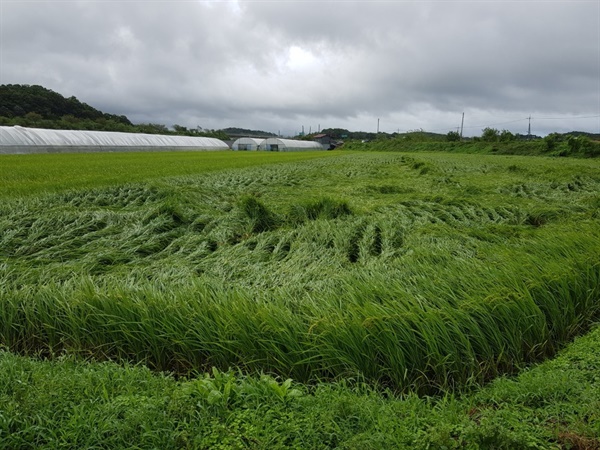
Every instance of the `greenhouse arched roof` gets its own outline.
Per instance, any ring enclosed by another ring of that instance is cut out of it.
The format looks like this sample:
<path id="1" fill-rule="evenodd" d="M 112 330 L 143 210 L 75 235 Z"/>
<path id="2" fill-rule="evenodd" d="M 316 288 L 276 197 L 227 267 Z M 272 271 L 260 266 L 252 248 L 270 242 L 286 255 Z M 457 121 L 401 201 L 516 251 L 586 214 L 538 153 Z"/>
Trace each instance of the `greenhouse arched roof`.
<path id="1" fill-rule="evenodd" d="M 54 152 L 119 151 L 142 151 L 173 150 L 229 150 L 227 144 L 218 139 L 205 137 L 114 132 L 74 130 L 63 130 L 26 128 L 18 126 L 10 127 L 1 126 L 0 131 L 0 153 L 31 153 Z"/>
<path id="2" fill-rule="evenodd" d="M 236 140 L 232 145 L 232 150 L 250 150 L 254 151 L 258 149 L 260 145 L 264 140 L 264 138 L 258 138 L 244 137 Z"/>
<path id="3" fill-rule="evenodd" d="M 267 138 L 259 145 L 259 150 L 274 151 L 305 151 L 324 150 L 323 146 L 319 143 L 314 141 L 297 140 L 273 138 Z"/>

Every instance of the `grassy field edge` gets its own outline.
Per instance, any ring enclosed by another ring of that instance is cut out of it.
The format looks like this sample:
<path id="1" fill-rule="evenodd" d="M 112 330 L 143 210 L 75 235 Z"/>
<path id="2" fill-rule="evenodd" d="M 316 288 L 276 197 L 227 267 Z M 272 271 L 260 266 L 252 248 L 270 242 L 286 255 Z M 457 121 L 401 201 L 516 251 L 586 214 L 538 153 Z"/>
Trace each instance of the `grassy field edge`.
<path id="1" fill-rule="evenodd" d="M 548 449 L 571 448 L 592 449 L 600 447 L 600 327 L 591 332 L 577 339 L 555 358 L 523 372 L 515 378 L 500 378 L 478 391 L 458 397 L 453 395 L 420 398 L 413 394 L 397 397 L 360 383 L 349 386 L 346 382 L 317 384 L 311 387 L 265 375 L 250 377 L 231 371 L 200 374 L 194 378 L 176 380 L 168 375 L 156 374 L 141 366 L 86 362 L 68 356 L 51 361 L 20 357 L 5 351 L 0 352 L 0 448 L 159 448 L 163 449 L 204 448 L 240 449 L 249 448 L 415 448 L 469 448 L 504 449 L 525 448 Z"/>

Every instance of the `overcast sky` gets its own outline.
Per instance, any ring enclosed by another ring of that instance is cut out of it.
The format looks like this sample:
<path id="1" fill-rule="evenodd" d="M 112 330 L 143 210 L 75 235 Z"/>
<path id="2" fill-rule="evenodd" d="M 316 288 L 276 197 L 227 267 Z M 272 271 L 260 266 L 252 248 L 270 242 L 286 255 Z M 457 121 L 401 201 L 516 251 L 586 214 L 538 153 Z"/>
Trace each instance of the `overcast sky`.
<path id="1" fill-rule="evenodd" d="M 39 84 L 68 97 L 72 96 L 107 113 L 124 114 L 132 121 L 217 129 L 233 126 L 277 132 L 287 135 L 332 127 L 374 132 L 378 130 L 388 132 L 421 129 L 443 133 L 459 128 L 464 111 L 464 135 L 480 135 L 484 126 L 526 134 L 530 115 L 533 134 L 579 130 L 600 133 L 600 0 L 436 1 L 291 1 L 39 0 L 0 0 L 0 84 Z"/>

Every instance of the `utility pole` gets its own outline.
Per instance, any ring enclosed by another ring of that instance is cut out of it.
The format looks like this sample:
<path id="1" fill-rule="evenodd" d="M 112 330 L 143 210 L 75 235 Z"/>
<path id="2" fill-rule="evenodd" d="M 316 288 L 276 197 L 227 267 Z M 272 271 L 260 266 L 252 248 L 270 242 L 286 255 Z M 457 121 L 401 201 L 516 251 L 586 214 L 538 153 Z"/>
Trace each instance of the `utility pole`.
<path id="1" fill-rule="evenodd" d="M 379 128 L 380 120 L 378 117 L 377 122 L 377 134 L 379 134 Z"/>
<path id="2" fill-rule="evenodd" d="M 531 116 L 529 116 L 528 121 L 529 119 L 528 130 L 528 139 L 531 139 Z"/>
<path id="3" fill-rule="evenodd" d="M 462 141 L 463 134 L 464 118 L 464 113 L 463 111 L 462 116 L 460 131 L 460 138 Z"/>

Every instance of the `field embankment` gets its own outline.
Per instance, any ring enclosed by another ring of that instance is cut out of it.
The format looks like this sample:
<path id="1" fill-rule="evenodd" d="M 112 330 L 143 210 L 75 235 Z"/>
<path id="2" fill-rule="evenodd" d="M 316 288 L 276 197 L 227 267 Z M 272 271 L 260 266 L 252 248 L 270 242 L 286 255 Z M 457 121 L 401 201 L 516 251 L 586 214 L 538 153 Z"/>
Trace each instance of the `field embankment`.
<path id="1" fill-rule="evenodd" d="M 0 309 L 0 341 L 10 350 L 25 354 L 57 355 L 66 352 L 88 356 L 142 362 L 156 369 L 185 373 L 233 366 L 250 373 L 267 372 L 304 382 L 357 378 L 395 390 L 429 393 L 485 381 L 553 354 L 597 319 L 600 294 L 600 169 L 598 161 L 583 160 L 439 154 L 327 153 L 328 157 L 293 163 L 289 154 L 287 163 L 207 172 L 193 171 L 187 163 L 154 176 L 142 170 L 128 184 L 107 176 L 94 178 L 86 188 L 76 188 L 68 173 L 77 165 L 67 158 L 63 169 L 39 184 L 13 178 L 2 187 L 8 198 L 0 207 Z M 95 159 L 79 159 L 78 177 L 98 176 L 84 164 Z M 115 155 L 114 165 L 103 160 L 103 173 L 112 174 L 126 155 Z M 41 194 L 46 182 L 53 194 Z"/>
<path id="2" fill-rule="evenodd" d="M 418 398 L 414 393 L 398 397 L 365 384 L 339 382 L 308 386 L 266 375 L 249 377 L 234 371 L 216 372 L 178 381 L 166 374 L 157 374 L 143 367 L 119 366 L 113 363 L 85 363 L 68 356 L 50 362 L 28 359 L 0 351 L 0 447 L 10 449 L 56 448 L 211 449 L 419 449 L 595 449 L 600 448 L 600 332 L 598 328 L 568 347 L 559 357 L 524 372 L 514 378 L 498 378 L 478 392 L 468 395 Z"/>
<path id="3" fill-rule="evenodd" d="M 346 142 L 343 148 L 347 150 L 388 152 L 436 152 L 467 153 L 498 155 L 540 156 L 557 157 L 594 158 L 600 157 L 600 141 L 592 139 L 584 134 L 575 132 L 561 135 L 554 133 L 543 138 L 527 139 L 517 139 L 513 136 L 507 140 L 501 139 L 499 135 L 492 139 L 470 138 L 460 141 L 449 141 L 439 135 L 429 136 L 425 133 L 415 132 L 394 137 L 382 136 L 374 140 L 366 142 L 354 140 Z"/>

